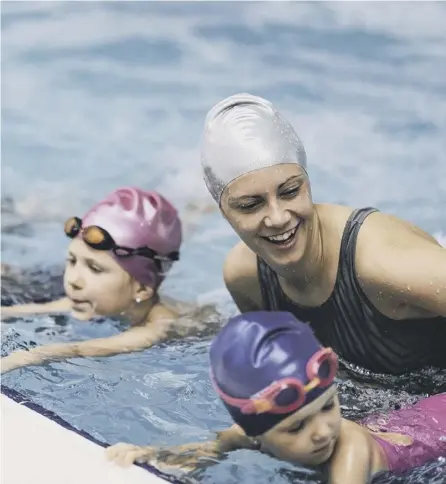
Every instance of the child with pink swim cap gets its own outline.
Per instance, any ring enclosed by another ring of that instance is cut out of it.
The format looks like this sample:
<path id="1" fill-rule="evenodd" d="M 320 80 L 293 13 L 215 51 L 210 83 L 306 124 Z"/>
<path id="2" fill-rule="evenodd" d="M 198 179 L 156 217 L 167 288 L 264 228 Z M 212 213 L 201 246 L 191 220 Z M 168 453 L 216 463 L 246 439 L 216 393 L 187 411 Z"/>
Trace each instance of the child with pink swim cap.
<path id="1" fill-rule="evenodd" d="M 69 312 L 78 319 L 87 320 L 96 315 L 123 317 L 131 323 L 131 327 L 120 335 L 76 343 L 52 344 L 27 350 L 16 351 L 1 360 L 1 372 L 5 373 L 19 367 L 40 364 L 49 360 L 85 356 L 110 356 L 121 353 L 139 351 L 151 346 L 164 338 L 179 314 L 160 301 L 158 289 L 170 267 L 178 259 L 182 238 L 182 226 L 176 210 L 166 199 L 156 192 L 126 186 L 115 191 L 88 211 L 83 218 L 71 217 L 65 224 L 65 233 L 70 239 L 64 277 L 65 298 L 45 304 L 29 304 L 1 309 L 9 315 L 36 313 L 54 313 Z"/>

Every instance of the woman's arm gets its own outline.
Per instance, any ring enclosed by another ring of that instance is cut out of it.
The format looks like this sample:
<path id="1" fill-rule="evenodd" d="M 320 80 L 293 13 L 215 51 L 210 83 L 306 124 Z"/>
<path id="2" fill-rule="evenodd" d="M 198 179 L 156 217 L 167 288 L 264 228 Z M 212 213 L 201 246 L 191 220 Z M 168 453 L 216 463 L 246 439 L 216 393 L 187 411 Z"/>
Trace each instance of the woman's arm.
<path id="1" fill-rule="evenodd" d="M 399 311 L 408 311 L 409 317 L 418 316 L 446 316 L 446 249 L 434 241 L 408 231 L 406 227 L 396 226 L 391 240 L 386 236 L 381 238 L 375 235 L 365 239 L 366 232 L 359 236 L 363 239 L 358 239 L 357 262 L 356 266 L 359 280 L 363 288 L 372 301 L 379 304 L 385 301 L 396 319 L 409 319 L 405 317 L 398 318 Z"/>
<path id="2" fill-rule="evenodd" d="M 1 306 L 1 313 L 2 317 L 7 317 L 23 315 L 38 314 L 63 313 L 71 311 L 71 302 L 67 296 L 58 300 L 40 304 L 32 303 L 20 305 L 10 306 Z"/>
<path id="3" fill-rule="evenodd" d="M 187 444 L 163 449 L 149 446 L 136 446 L 124 443 L 119 443 L 109 447 L 106 451 L 107 458 L 122 466 L 128 466 L 136 462 L 141 463 L 146 462 L 150 463 L 156 461 L 157 465 L 161 464 L 165 467 L 172 467 L 181 468 L 184 470 L 191 470 L 196 467 L 200 458 L 217 458 L 225 453 L 239 449 L 255 449 L 252 439 L 246 436 L 242 429 L 238 425 L 234 425 L 228 429 L 217 433 L 217 439 L 210 441 Z"/>
<path id="4" fill-rule="evenodd" d="M 262 296 L 258 279 L 257 260 L 256 254 L 249 249 L 243 242 L 239 242 L 228 254 L 224 263 L 223 274 L 226 287 L 240 312 L 244 312 L 262 309 Z"/>
<path id="5" fill-rule="evenodd" d="M 148 348 L 164 339 L 170 325 L 160 322 L 155 325 L 144 326 L 131 328 L 120 334 L 106 338 L 100 338 L 82 342 L 53 344 L 43 346 L 30 349 L 29 351 L 21 350 L 14 352 L 0 360 L 1 366 L 1 373 L 5 373 L 18 368 L 33 365 L 39 365 L 48 361 L 79 357 L 107 357 L 122 353 L 127 353 L 141 351 Z"/>
<path id="6" fill-rule="evenodd" d="M 381 274 L 379 282 L 375 281 L 379 288 L 389 288 L 395 298 L 399 298 L 412 307 L 427 311 L 434 315 L 446 317 L 446 249 L 432 244 L 427 246 L 386 251 L 383 261 L 387 269 Z"/>

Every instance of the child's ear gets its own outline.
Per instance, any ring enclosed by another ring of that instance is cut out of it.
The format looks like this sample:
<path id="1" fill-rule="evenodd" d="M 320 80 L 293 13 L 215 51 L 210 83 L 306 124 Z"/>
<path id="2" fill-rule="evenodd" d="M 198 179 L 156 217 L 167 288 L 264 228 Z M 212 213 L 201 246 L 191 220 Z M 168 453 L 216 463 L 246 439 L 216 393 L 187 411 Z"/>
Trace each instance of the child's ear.
<path id="1" fill-rule="evenodd" d="M 135 289 L 134 299 L 139 302 L 142 302 L 150 300 L 153 296 L 155 292 L 153 288 L 138 283 L 137 287 Z"/>

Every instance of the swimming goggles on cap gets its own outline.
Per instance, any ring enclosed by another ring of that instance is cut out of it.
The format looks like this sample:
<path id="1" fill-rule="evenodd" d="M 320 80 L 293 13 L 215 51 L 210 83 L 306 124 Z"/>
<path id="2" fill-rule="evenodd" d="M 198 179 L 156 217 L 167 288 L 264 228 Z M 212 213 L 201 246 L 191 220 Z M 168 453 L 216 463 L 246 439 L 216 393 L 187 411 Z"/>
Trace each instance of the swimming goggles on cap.
<path id="1" fill-rule="evenodd" d="M 306 371 L 309 381 L 306 385 L 297 378 L 285 378 L 274 382 L 270 385 L 248 399 L 240 399 L 231 397 L 225 394 L 216 384 L 212 373 L 211 378 L 214 386 L 217 392 L 224 402 L 232 406 L 239 408 L 243 414 L 260 414 L 264 413 L 283 414 L 292 412 L 303 406 L 307 394 L 317 387 L 322 388 L 327 388 L 332 384 L 336 375 L 338 367 L 338 360 L 336 355 L 331 348 L 322 348 L 313 355 L 307 363 L 306 367 Z"/>
<path id="2" fill-rule="evenodd" d="M 82 220 L 77 217 L 72 217 L 65 222 L 64 229 L 65 234 L 70 238 L 74 238 L 79 234 L 81 234 L 83 241 L 88 245 L 94 249 L 99 250 L 112 251 L 117 257 L 125 258 L 137 255 L 151 259 L 155 262 L 160 270 L 164 268 L 164 263 L 171 263 L 179 259 L 179 252 L 172 252 L 166 255 L 162 255 L 153 250 L 148 247 L 130 248 L 117 245 L 110 234 L 104 229 L 98 226 L 94 225 L 86 227 L 82 227 Z"/>

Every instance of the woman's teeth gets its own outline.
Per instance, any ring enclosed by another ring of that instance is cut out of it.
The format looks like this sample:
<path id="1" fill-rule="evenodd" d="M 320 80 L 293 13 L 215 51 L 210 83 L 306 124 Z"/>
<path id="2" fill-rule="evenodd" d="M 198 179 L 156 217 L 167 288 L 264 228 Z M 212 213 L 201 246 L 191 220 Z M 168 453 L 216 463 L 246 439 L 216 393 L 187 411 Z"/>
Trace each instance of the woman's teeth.
<path id="1" fill-rule="evenodd" d="M 298 226 L 297 226 L 292 229 L 288 231 L 278 235 L 266 237 L 265 238 L 271 242 L 274 243 L 278 244 L 287 242 L 293 238 L 296 233 Z"/>

